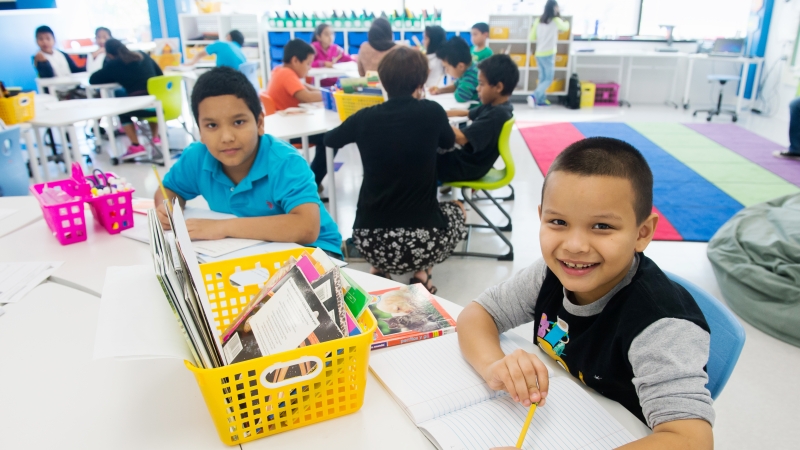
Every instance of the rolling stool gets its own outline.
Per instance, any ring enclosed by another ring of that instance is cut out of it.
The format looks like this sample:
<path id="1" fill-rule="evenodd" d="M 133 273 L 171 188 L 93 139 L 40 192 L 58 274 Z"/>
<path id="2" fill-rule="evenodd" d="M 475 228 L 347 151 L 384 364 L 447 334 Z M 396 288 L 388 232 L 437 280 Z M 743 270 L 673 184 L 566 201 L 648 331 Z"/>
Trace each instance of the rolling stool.
<path id="1" fill-rule="evenodd" d="M 738 120 L 737 112 L 733 110 L 722 109 L 723 96 L 724 86 L 728 81 L 737 82 L 740 80 L 740 76 L 730 75 L 708 75 L 708 81 L 711 82 L 717 81 L 721 86 L 717 105 L 715 109 L 696 110 L 692 113 L 694 118 L 699 112 L 708 113 L 706 120 L 710 122 L 714 115 L 729 114 L 732 116 L 732 121 L 735 122 Z"/>

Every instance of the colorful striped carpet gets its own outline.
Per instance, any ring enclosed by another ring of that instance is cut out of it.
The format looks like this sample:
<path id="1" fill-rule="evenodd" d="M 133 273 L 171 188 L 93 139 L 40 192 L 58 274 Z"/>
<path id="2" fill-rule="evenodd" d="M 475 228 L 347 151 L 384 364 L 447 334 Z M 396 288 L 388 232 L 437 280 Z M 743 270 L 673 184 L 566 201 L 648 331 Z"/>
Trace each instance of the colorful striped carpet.
<path id="1" fill-rule="evenodd" d="M 700 241 L 707 242 L 720 227 L 741 208 L 800 191 L 800 162 L 775 158 L 771 152 L 785 149 L 781 146 L 733 124 L 628 123 L 610 122 L 583 122 L 579 123 L 521 124 L 520 131 L 541 171 L 545 174 L 556 156 L 568 145 L 586 137 L 605 136 L 624 140 L 640 150 L 647 160 L 654 174 L 654 210 L 661 218 L 655 236 L 655 240 Z"/>

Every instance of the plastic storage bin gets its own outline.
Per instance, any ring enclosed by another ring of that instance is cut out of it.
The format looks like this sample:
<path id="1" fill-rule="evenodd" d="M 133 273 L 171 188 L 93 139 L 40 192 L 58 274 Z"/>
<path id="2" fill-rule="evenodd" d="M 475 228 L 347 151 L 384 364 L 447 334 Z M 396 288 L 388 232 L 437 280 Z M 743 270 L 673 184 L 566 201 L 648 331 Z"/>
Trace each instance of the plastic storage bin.
<path id="1" fill-rule="evenodd" d="M 20 93 L 15 96 L 8 98 L 0 98 L 0 117 L 6 125 L 11 125 L 31 120 L 33 119 L 35 114 L 34 101 L 34 92 L 27 92 L 25 93 Z"/>
<path id="2" fill-rule="evenodd" d="M 594 106 L 618 106 L 618 102 L 619 84 L 611 82 L 606 83 L 595 83 L 596 87 Z"/>
<path id="3" fill-rule="evenodd" d="M 508 56 L 520 67 L 525 67 L 525 66 L 527 62 L 527 55 L 523 53 L 521 54 L 515 54 L 513 53 Z"/>
<path id="4" fill-rule="evenodd" d="M 503 40 L 509 38 L 510 31 L 509 27 L 495 26 L 490 27 L 489 38 L 492 39 L 498 39 Z"/>
<path id="5" fill-rule="evenodd" d="M 565 90 L 566 83 L 566 79 L 554 79 L 552 83 L 546 91 L 548 93 L 560 92 Z"/>
<path id="6" fill-rule="evenodd" d="M 566 54 L 556 54 L 554 59 L 555 67 L 567 67 L 568 59 L 568 55 Z"/>
<path id="7" fill-rule="evenodd" d="M 337 110 L 341 121 L 343 121 L 361 109 L 376 105 L 384 102 L 384 96 L 356 94 L 346 94 L 340 90 L 333 93 Z"/>
<path id="8" fill-rule="evenodd" d="M 595 83 L 585 81 L 580 83 L 581 89 L 581 93 L 580 108 L 590 108 L 594 106 L 595 100 L 596 91 L 596 87 Z"/>
<path id="9" fill-rule="evenodd" d="M 355 412 L 363 405 L 367 376 L 370 348 L 377 322 L 367 309 L 358 320 L 364 332 L 360 335 L 300 348 L 231 365 L 212 369 L 203 369 L 186 362 L 186 367 L 194 374 L 221 440 L 228 445 L 235 445 L 320 422 Z M 271 253 L 199 265 L 213 311 L 218 318 L 228 317 L 216 325 L 220 331 L 228 327 L 223 321 L 233 319 L 244 304 L 260 291 L 257 285 L 234 287 L 228 280 L 235 272 L 259 267 L 273 272 L 292 256 L 299 257 L 306 248 Z M 274 370 L 303 362 L 312 362 L 317 364 L 309 374 L 275 383 L 268 382 L 266 375 Z"/>

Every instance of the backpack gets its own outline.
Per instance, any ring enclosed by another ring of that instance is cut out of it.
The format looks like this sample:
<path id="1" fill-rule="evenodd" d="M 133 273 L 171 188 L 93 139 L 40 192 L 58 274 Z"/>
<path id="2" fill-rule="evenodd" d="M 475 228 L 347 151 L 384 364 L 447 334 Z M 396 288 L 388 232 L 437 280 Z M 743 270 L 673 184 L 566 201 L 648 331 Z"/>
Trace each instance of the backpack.
<path id="1" fill-rule="evenodd" d="M 570 109 L 580 109 L 581 92 L 581 88 L 579 79 L 577 74 L 573 73 L 570 77 L 569 82 L 566 99 L 566 107 Z"/>

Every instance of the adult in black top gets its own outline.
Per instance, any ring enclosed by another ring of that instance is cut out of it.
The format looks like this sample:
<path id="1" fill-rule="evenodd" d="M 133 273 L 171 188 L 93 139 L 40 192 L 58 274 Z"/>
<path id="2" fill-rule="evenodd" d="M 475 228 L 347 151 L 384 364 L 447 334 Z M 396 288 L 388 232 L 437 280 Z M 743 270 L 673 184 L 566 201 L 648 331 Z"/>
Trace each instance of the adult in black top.
<path id="1" fill-rule="evenodd" d="M 123 43 L 116 39 L 109 39 L 105 45 L 107 55 L 103 67 L 90 76 L 90 84 L 118 83 L 124 88 L 128 96 L 137 96 L 148 95 L 147 84 L 150 78 L 163 75 L 162 70 L 149 56 L 142 52 L 131 52 Z M 122 125 L 126 135 L 130 140 L 131 144 L 121 159 L 132 159 L 146 153 L 144 147 L 140 145 L 135 128 L 132 121 L 132 117 L 143 118 L 156 117 L 155 109 L 150 109 L 131 111 L 119 116 Z M 159 143 L 157 122 L 150 122 L 151 133 L 154 137 L 154 143 Z"/>
<path id="2" fill-rule="evenodd" d="M 427 58 L 418 51 L 404 47 L 397 47 L 386 54 L 378 68 L 380 79 L 390 99 L 385 103 L 361 110 L 349 118 L 339 127 L 327 133 L 324 140 L 326 147 L 339 148 L 354 142 L 358 145 L 364 172 L 353 231 L 353 242 L 377 274 L 415 272 L 411 282 L 422 282 L 430 290 L 435 290 L 430 281 L 430 269 L 448 257 L 465 234 L 464 217 L 461 205 L 453 202 L 437 202 L 436 160 L 438 148 L 451 148 L 455 142 L 455 135 L 441 106 L 431 101 L 419 100 L 428 74 Z"/>

